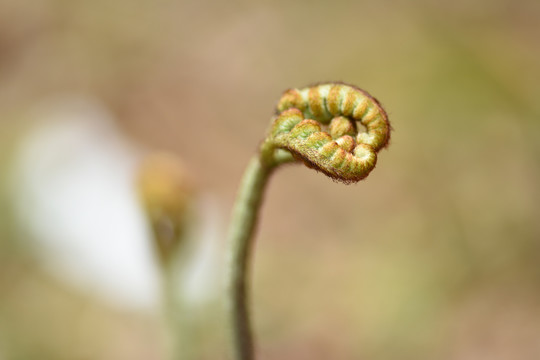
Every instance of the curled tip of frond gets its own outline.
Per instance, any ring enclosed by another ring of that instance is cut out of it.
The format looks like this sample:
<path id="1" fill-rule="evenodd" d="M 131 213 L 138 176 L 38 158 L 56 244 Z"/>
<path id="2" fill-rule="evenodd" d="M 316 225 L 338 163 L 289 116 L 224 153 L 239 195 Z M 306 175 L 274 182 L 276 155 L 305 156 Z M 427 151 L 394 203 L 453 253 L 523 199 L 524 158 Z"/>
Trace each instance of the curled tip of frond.
<path id="1" fill-rule="evenodd" d="M 309 167 L 317 170 L 338 181 L 349 183 L 356 182 L 366 177 L 376 165 L 378 151 L 387 146 L 389 141 L 391 128 L 386 113 L 378 101 L 366 92 L 354 86 L 338 83 L 327 83 L 300 89 L 289 89 L 282 96 L 277 106 L 278 115 L 274 120 L 268 140 L 274 147 L 290 151 L 294 157 L 302 161 Z M 365 126 L 366 132 L 358 132 L 359 125 Z"/>
<path id="2" fill-rule="evenodd" d="M 162 208 L 169 212 L 177 212 L 184 208 L 189 201 L 194 191 L 190 177 L 185 167 L 179 158 L 173 154 L 164 152 L 154 152 L 142 159 L 139 168 L 137 181 L 138 189 L 145 206 L 156 207 Z"/>
<path id="3" fill-rule="evenodd" d="M 139 196 L 152 228 L 157 252 L 161 262 L 168 262 L 182 241 L 186 226 L 187 213 L 194 196 L 194 188 L 187 172 L 181 161 L 175 155 L 158 151 L 147 156 L 142 161 L 138 169 L 137 186 Z"/>

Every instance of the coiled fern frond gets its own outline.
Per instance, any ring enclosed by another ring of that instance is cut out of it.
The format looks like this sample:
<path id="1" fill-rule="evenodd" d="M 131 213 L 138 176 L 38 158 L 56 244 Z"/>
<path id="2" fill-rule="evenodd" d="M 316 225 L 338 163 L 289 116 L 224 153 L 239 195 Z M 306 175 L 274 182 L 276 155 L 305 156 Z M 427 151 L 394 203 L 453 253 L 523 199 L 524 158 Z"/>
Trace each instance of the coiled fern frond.
<path id="1" fill-rule="evenodd" d="M 390 136 L 390 126 L 386 112 L 375 98 L 359 88 L 349 85 L 337 83 L 317 85 L 301 89 L 290 89 L 285 92 L 278 103 L 277 108 L 278 115 L 273 121 L 269 134 L 261 148 L 263 158 L 272 159 L 275 149 L 281 149 L 289 151 L 295 159 L 301 160 L 309 167 L 317 170 L 336 180 L 347 183 L 356 182 L 366 177 L 376 165 L 378 151 L 387 146 Z M 366 128 L 366 132 L 358 130 L 362 126 Z"/>
<path id="2" fill-rule="evenodd" d="M 375 168 L 378 152 L 388 145 L 391 129 L 386 112 L 377 100 L 366 92 L 354 86 L 341 83 L 325 83 L 298 89 L 290 89 L 283 94 L 277 105 L 277 115 L 272 121 L 270 129 L 258 152 L 250 162 L 241 183 L 230 226 L 228 238 L 229 246 L 228 302 L 230 315 L 233 350 L 233 360 L 254 360 L 253 342 L 248 309 L 247 273 L 252 246 L 252 240 L 265 187 L 270 176 L 279 165 L 291 162 L 302 162 L 309 167 L 321 172 L 335 180 L 345 183 L 355 183 L 365 178 Z M 360 131 L 363 127 L 367 131 Z"/>

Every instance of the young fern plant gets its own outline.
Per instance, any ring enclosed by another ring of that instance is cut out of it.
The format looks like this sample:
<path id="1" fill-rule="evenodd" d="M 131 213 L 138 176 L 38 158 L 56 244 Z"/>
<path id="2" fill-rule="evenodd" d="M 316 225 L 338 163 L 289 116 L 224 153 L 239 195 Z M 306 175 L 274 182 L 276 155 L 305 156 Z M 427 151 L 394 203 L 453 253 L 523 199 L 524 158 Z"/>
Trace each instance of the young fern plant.
<path id="1" fill-rule="evenodd" d="M 277 116 L 273 119 L 268 135 L 261 145 L 259 150 L 249 163 L 242 180 L 233 211 L 228 237 L 228 292 L 227 297 L 233 355 L 234 360 L 254 360 L 254 349 L 248 307 L 248 270 L 253 244 L 252 240 L 266 184 L 272 172 L 284 163 L 302 162 L 308 167 L 323 173 L 333 179 L 347 184 L 357 182 L 368 176 L 377 163 L 377 152 L 388 145 L 391 129 L 386 113 L 377 100 L 366 92 L 354 86 L 341 83 L 326 83 L 299 89 L 290 89 L 283 94 L 277 106 Z M 358 131 L 359 123 L 364 126 L 366 131 Z"/>
<path id="2" fill-rule="evenodd" d="M 189 247 L 189 235 L 194 217 L 193 208 L 196 196 L 194 187 L 188 172 L 177 157 L 172 154 L 161 152 L 155 152 L 146 156 L 141 163 L 138 170 L 137 187 L 141 203 L 146 214 L 150 226 L 156 261 L 160 271 L 164 317 L 167 327 L 166 351 L 168 359 L 173 360 L 180 359 L 186 360 L 195 359 L 195 353 L 196 347 L 193 343 L 191 324 L 187 309 L 178 293 L 178 265 L 184 265 L 186 251 Z"/>

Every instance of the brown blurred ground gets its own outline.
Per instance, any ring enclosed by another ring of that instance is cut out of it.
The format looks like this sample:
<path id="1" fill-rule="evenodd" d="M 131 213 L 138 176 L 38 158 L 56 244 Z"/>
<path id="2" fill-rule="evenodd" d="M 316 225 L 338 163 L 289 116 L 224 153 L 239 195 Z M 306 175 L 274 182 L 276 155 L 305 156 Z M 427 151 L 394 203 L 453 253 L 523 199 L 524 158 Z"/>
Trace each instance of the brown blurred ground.
<path id="1" fill-rule="evenodd" d="M 3 162 L 10 161 L 7 146 L 23 112 L 40 100 L 59 93 L 84 93 L 100 98 L 113 111 L 124 131 L 140 145 L 175 151 L 192 170 L 200 186 L 216 194 L 228 212 L 243 169 L 264 134 L 281 91 L 328 79 L 345 81 L 365 88 L 384 103 L 395 130 L 390 148 L 380 155 L 378 167 L 365 182 L 352 186 L 339 185 L 303 167 L 282 169 L 272 180 L 259 229 L 254 282 L 254 309 L 261 359 L 540 359 L 540 104 L 540 5 L 537 1 L 375 2 L 178 2 L 40 0 L 29 2 L 4 0 L 0 2 L 0 136 Z M 71 292 L 26 264 L 25 250 L 13 244 L 19 235 L 6 229 L 0 257 L 0 359 L 148 359 L 158 357 L 160 342 L 153 320 L 137 314 L 121 314 Z M 96 336 L 80 336 L 75 347 L 61 333 L 76 325 Z M 80 309 L 88 301 L 96 323 L 82 325 Z M 223 344 L 217 340 L 211 359 L 223 358 Z M 51 311 L 62 328 L 48 326 Z M 37 297 L 55 300 L 35 305 Z M 10 228 L 5 205 L 4 229 Z M 102 354 L 89 351 L 102 343 Z"/>

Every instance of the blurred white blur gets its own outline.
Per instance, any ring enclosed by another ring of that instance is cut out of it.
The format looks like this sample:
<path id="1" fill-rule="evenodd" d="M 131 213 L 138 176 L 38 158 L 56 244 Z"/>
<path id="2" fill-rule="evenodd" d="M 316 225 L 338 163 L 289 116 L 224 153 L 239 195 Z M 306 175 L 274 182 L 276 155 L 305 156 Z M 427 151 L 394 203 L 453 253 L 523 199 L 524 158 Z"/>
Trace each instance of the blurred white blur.
<path id="1" fill-rule="evenodd" d="M 56 98 L 35 108 L 29 116 L 30 126 L 21 140 L 15 155 L 11 191 L 18 219 L 29 237 L 36 243 L 36 254 L 50 272 L 84 292 L 97 294 L 112 304 L 141 309 L 155 309 L 160 301 L 160 279 L 151 244 L 150 232 L 137 197 L 134 180 L 142 150 L 130 143 L 116 126 L 110 113 L 98 101 L 82 97 Z M 219 248 L 216 244 L 219 222 L 219 214 L 211 197 L 205 196 L 198 206 L 197 213 L 203 218 L 192 233 L 199 241 L 184 277 L 179 279 L 183 285 L 182 295 L 193 302 L 201 302 L 215 295 L 219 256 Z"/>

